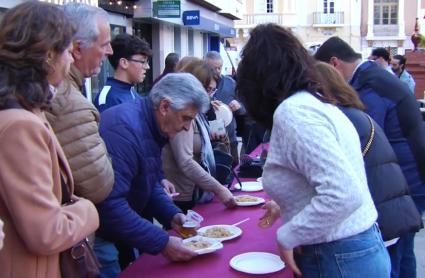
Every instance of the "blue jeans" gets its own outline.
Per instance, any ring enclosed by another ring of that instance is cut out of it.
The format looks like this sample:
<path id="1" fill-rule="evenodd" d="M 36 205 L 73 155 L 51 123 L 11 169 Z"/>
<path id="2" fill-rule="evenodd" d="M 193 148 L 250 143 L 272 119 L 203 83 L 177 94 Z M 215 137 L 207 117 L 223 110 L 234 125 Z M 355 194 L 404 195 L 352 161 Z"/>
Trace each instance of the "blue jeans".
<path id="1" fill-rule="evenodd" d="M 388 247 L 388 251 L 390 255 L 391 261 L 391 278 L 416 278 L 416 260 L 414 252 L 414 239 L 415 233 L 410 233 L 401 237 L 400 237 L 397 243 Z"/>
<path id="2" fill-rule="evenodd" d="M 386 278 L 390 277 L 390 258 L 384 246 L 379 229 L 375 223 L 371 228 L 359 234 L 347 238 L 325 243 L 303 246 L 301 247 L 301 251 L 295 253 L 295 260 L 302 273 L 302 278 L 317 277 L 331 277 L 329 278 L 340 277 L 349 278 L 353 277 L 364 278 L 368 277 L 379 278 Z"/>
<path id="3" fill-rule="evenodd" d="M 94 251 L 101 266 L 100 271 L 101 273 L 100 278 L 112 278 L 118 276 L 121 270 L 118 258 L 118 251 L 113 243 L 96 236 L 94 246 Z"/>

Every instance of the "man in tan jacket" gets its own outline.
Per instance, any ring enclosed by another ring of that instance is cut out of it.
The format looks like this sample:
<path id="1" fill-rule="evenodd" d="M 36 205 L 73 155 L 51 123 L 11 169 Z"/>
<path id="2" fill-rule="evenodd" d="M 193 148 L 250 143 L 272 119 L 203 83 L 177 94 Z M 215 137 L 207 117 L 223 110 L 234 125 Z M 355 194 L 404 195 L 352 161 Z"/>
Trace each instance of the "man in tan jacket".
<path id="1" fill-rule="evenodd" d="M 63 6 L 65 12 L 77 26 L 77 32 L 74 38 L 72 54 L 74 61 L 69 76 L 61 85 L 52 101 L 50 110 L 47 117 L 65 153 L 71 167 L 73 177 L 75 181 L 75 194 L 88 199 L 96 204 L 104 200 L 111 191 L 114 181 L 113 169 L 103 141 L 98 132 L 99 114 L 97 110 L 90 101 L 84 97 L 84 79 L 99 73 L 102 63 L 108 55 L 113 53 L 110 43 L 110 29 L 106 12 L 99 8 L 83 4 L 71 3 Z"/>

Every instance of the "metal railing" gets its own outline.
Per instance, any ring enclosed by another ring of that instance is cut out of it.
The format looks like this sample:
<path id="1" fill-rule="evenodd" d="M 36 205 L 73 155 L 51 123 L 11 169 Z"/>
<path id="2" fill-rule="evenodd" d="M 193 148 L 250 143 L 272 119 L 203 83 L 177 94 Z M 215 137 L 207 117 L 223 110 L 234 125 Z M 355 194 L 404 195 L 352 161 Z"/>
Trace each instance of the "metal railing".
<path id="1" fill-rule="evenodd" d="M 373 28 L 373 35 L 376 36 L 398 36 L 399 30 L 399 26 L 397 25 L 374 25 Z"/>
<path id="2" fill-rule="evenodd" d="M 292 26 L 297 23 L 296 22 L 296 14 L 288 13 L 257 13 L 255 14 L 247 14 L 243 15 L 243 19 L 241 20 L 235 21 L 236 26 L 237 25 L 250 25 L 254 26 L 260 24 L 269 23 L 273 23 L 284 26 Z"/>
<path id="3" fill-rule="evenodd" d="M 340 25 L 344 24 L 344 12 L 328 13 L 318 12 L 314 12 L 313 15 L 313 25 L 330 25 L 328 26 L 336 25 Z"/>

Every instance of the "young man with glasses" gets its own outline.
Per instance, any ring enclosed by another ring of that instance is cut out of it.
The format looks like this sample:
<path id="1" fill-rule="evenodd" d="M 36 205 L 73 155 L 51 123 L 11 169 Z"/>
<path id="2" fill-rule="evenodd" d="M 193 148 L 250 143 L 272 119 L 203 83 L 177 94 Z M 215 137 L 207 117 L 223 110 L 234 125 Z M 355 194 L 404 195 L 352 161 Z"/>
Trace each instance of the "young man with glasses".
<path id="1" fill-rule="evenodd" d="M 149 71 L 149 58 L 152 54 L 149 44 L 144 40 L 128 34 L 120 34 L 115 37 L 111 43 L 114 54 L 108 57 L 110 63 L 115 71 L 114 76 L 108 78 L 103 88 L 96 97 L 94 103 L 97 109 L 101 112 L 113 106 L 139 98 L 139 96 L 133 86 L 144 81 L 148 69 Z"/>

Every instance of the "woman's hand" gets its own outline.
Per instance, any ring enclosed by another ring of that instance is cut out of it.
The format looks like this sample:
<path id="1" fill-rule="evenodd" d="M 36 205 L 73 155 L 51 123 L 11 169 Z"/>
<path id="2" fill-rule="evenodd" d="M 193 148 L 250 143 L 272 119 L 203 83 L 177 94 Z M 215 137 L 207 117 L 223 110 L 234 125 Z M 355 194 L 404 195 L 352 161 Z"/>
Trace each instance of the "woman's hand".
<path id="1" fill-rule="evenodd" d="M 179 195 L 180 194 L 176 192 L 174 184 L 167 180 L 168 179 L 165 179 L 161 180 L 161 185 L 163 186 L 165 193 L 171 198 L 169 199 L 173 199 L 173 197 L 175 197 Z"/>
<path id="2" fill-rule="evenodd" d="M 220 189 L 216 192 L 215 193 L 224 205 L 229 208 L 232 208 L 236 206 L 236 202 L 234 197 L 230 191 L 230 190 L 223 186 L 220 186 Z"/>
<path id="3" fill-rule="evenodd" d="M 293 272 L 299 277 L 303 276 L 300 270 L 296 264 L 293 253 L 293 249 L 286 250 L 278 243 L 280 255 L 280 257 L 285 264 L 286 266 L 290 267 Z"/>
<path id="4" fill-rule="evenodd" d="M 240 109 L 241 108 L 241 104 L 236 100 L 232 100 L 229 104 L 229 106 L 232 111 L 233 112 L 234 112 Z"/>
<path id="5" fill-rule="evenodd" d="M 213 105 L 214 110 L 218 110 L 221 105 L 223 104 L 221 101 L 217 100 L 213 100 L 212 102 L 211 100 L 212 107 Z"/>
<path id="6" fill-rule="evenodd" d="M 264 214 L 260 219 L 258 225 L 263 228 L 267 228 L 271 227 L 280 216 L 280 208 L 276 202 L 272 200 L 263 205 L 262 208 L 266 210 Z"/>

